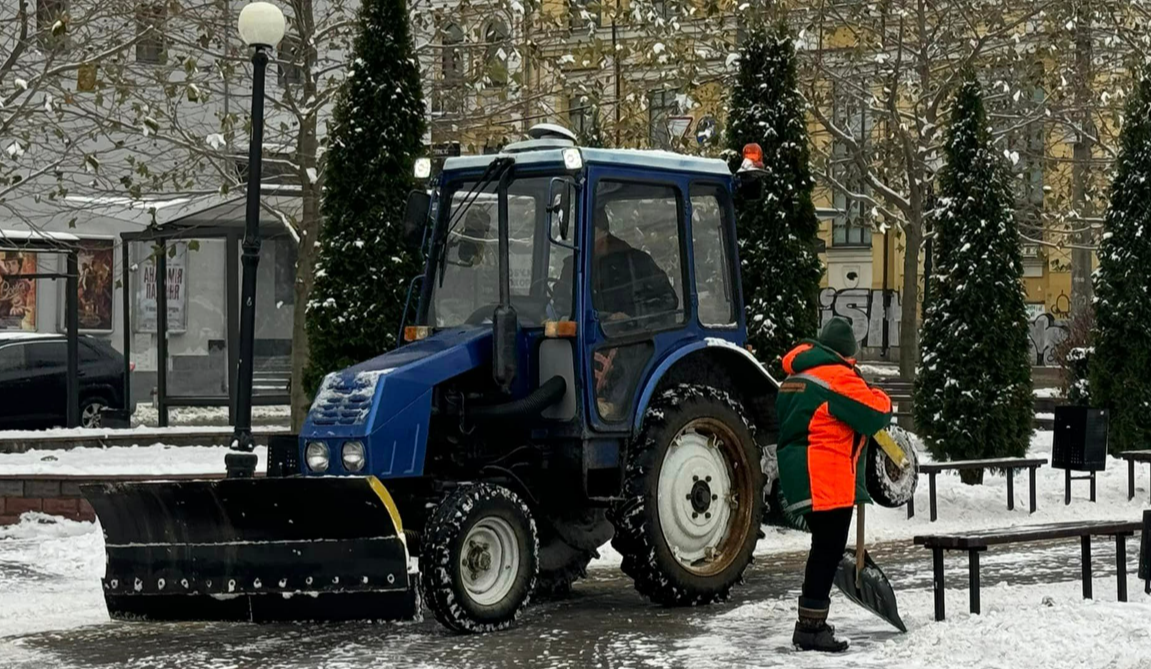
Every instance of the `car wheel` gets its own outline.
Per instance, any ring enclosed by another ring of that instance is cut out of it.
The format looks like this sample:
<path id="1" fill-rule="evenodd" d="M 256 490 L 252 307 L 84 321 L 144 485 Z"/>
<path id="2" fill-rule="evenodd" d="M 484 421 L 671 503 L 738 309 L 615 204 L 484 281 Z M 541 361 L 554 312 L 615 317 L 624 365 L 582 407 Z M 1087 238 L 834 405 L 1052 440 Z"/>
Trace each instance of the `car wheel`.
<path id="1" fill-rule="evenodd" d="M 102 398 L 88 398 L 81 403 L 80 412 L 80 426 L 84 428 L 100 428 L 102 425 L 102 412 L 108 405 Z"/>

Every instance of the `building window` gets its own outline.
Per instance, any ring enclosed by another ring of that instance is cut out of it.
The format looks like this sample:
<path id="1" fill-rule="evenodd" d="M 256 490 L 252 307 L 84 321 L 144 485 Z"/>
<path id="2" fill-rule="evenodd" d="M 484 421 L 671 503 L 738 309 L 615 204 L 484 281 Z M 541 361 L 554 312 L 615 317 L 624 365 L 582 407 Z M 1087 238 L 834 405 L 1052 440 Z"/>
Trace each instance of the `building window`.
<path id="1" fill-rule="evenodd" d="M 833 221 L 832 246 L 870 246 L 872 242 L 872 222 L 870 210 L 865 201 L 851 195 L 870 195 L 870 190 L 861 171 L 844 143 L 833 139 L 830 171 L 834 178 L 842 187 L 833 188 L 833 207 L 838 212 Z M 833 107 L 834 123 L 853 137 L 861 150 L 866 153 L 873 124 L 868 111 L 867 100 L 862 97 L 866 87 L 854 88 L 838 84 L 834 92 Z"/>
<path id="2" fill-rule="evenodd" d="M 276 151 L 265 148 L 261 164 L 261 184 L 298 184 L 299 182 L 294 153 Z M 241 184 L 246 184 L 248 180 L 248 159 L 244 157 L 235 160 L 237 178 Z"/>
<path id="3" fill-rule="evenodd" d="M 36 25 L 41 46 L 45 48 L 54 48 L 66 46 L 66 38 L 65 34 L 53 35 L 53 29 L 57 22 L 69 12 L 68 0 L 37 0 L 36 11 Z"/>
<path id="4" fill-rule="evenodd" d="M 672 149 L 672 139 L 669 127 L 669 121 L 678 109 L 675 91 L 653 91 L 649 95 L 649 140 L 651 148 L 664 149 Z"/>
<path id="5" fill-rule="evenodd" d="M 596 110 L 587 95 L 576 95 L 569 98 L 568 117 L 570 130 L 582 139 L 594 130 L 596 124 L 595 120 Z"/>
<path id="6" fill-rule="evenodd" d="M 485 69 L 484 74 L 490 84 L 497 86 L 504 86 L 509 82 L 508 63 L 511 45 L 510 33 L 506 24 L 501 19 L 495 19 L 487 24 L 484 32 L 485 50 Z"/>
<path id="7" fill-rule="evenodd" d="M 165 34 L 166 24 L 167 6 L 161 3 L 139 4 L 136 9 L 136 34 L 138 38 L 135 49 L 137 62 L 148 64 L 163 64 L 166 60 L 166 38 Z"/>
<path id="8" fill-rule="evenodd" d="M 674 14 L 673 2 L 670 0 L 653 0 L 652 5 L 653 13 L 655 18 L 667 20 Z"/>
<path id="9" fill-rule="evenodd" d="M 457 24 L 449 24 L 441 30 L 440 80 L 433 92 L 433 112 L 443 114 L 458 114 L 462 108 L 461 99 L 463 83 L 466 69 L 465 54 L 463 47 L 464 33 Z"/>
<path id="10" fill-rule="evenodd" d="M 572 30 L 582 30 L 590 28 L 598 28 L 601 20 L 601 5 L 599 0 L 569 0 L 569 25 Z"/>
<path id="11" fill-rule="evenodd" d="M 285 34 L 277 48 L 278 72 L 278 83 L 280 87 L 285 87 L 303 84 L 305 72 L 302 63 L 304 54 L 301 47 L 302 43 L 299 37 Z"/>
<path id="12" fill-rule="evenodd" d="M 463 31 L 456 24 L 450 24 L 443 29 L 441 40 L 442 47 L 441 58 L 441 74 L 444 82 L 453 84 L 462 81 L 464 74 L 464 55 L 461 46 L 464 40 Z"/>

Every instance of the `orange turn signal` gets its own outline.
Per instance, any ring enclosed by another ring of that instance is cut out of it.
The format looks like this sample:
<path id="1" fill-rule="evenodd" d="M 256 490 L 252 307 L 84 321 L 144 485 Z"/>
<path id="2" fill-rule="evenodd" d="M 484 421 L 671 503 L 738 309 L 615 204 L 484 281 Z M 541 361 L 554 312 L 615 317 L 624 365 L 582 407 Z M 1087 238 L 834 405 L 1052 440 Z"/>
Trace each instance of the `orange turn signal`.
<path id="1" fill-rule="evenodd" d="M 430 334 L 431 329 L 426 326 L 406 326 L 404 329 L 404 341 L 409 342 L 421 340 L 427 338 Z"/>
<path id="2" fill-rule="evenodd" d="M 546 321 L 544 325 L 545 332 L 545 336 L 549 338 L 574 338 L 577 333 L 577 323 L 574 321 L 565 320 L 563 321 Z"/>
<path id="3" fill-rule="evenodd" d="M 761 168 L 763 167 L 763 151 L 761 146 L 757 143 L 749 143 L 744 146 L 742 152 L 743 158 L 753 163 L 756 167 Z"/>

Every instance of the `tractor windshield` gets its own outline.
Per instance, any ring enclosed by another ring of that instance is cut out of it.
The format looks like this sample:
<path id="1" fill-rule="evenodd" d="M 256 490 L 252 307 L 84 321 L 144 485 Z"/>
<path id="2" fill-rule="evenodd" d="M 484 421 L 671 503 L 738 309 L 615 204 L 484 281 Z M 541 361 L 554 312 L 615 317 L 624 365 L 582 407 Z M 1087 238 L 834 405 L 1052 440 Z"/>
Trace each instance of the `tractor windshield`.
<path id="1" fill-rule="evenodd" d="M 448 182 L 442 200 L 449 211 L 439 217 L 436 257 L 443 259 L 434 273 L 426 324 L 439 328 L 482 323 L 490 320 L 499 300 L 499 264 L 497 198 L 498 178 L 473 191 L 477 181 Z M 558 320 L 571 316 L 572 286 L 571 250 L 550 242 L 546 206 L 552 176 L 513 178 L 508 189 L 510 290 L 512 304 L 517 310 L 521 324 L 528 327 L 540 325 L 544 320 Z M 562 212 L 569 222 L 571 212 Z"/>

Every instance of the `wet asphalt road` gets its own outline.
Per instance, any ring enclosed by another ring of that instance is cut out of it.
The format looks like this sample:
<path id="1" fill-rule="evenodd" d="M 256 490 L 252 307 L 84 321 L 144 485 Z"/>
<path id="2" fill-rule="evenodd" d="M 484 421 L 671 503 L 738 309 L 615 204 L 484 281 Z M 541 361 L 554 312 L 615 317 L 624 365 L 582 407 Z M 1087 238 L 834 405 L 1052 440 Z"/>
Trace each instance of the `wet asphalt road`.
<path id="1" fill-rule="evenodd" d="M 57 633 L 46 633 L 0 642 L 0 667 L 7 669 L 75 668 L 184 669 L 203 667 L 212 669 L 325 667 L 331 669 L 370 667 L 502 669 L 509 667 L 580 667 L 615 669 L 653 667 L 681 667 L 693 669 L 716 665 L 707 661 L 707 649 L 692 648 L 683 653 L 684 642 L 705 633 L 706 620 L 747 603 L 768 600 L 793 602 L 802 581 L 803 553 L 759 557 L 729 602 L 705 608 L 668 609 L 652 606 L 632 590 L 631 583 L 616 569 L 594 569 L 569 599 L 533 605 L 512 631 L 482 636 L 456 636 L 445 631 L 433 620 L 395 624 L 262 625 L 190 623 L 109 623 Z M 1015 585 L 1078 580 L 1080 572 L 1079 542 L 1061 542 L 990 552 L 983 556 L 983 588 L 1006 581 Z M 930 553 L 901 542 L 877 547 L 871 552 L 900 591 L 931 588 Z M 1114 596 L 1114 545 L 1100 540 L 1094 549 L 1095 592 Z M 767 634 L 782 635 L 789 630 L 761 630 L 753 620 L 731 630 L 731 645 L 736 646 Z M 788 666 L 787 653 L 773 655 L 760 644 L 739 666 Z M 947 560 L 949 587 L 967 587 L 966 555 L 957 554 Z M 883 643 L 897 634 L 878 627 L 855 644 Z M 951 592 L 947 611 L 954 613 L 966 611 L 966 592 Z M 1131 576 L 1128 587 L 1135 593 L 1142 585 Z"/>

